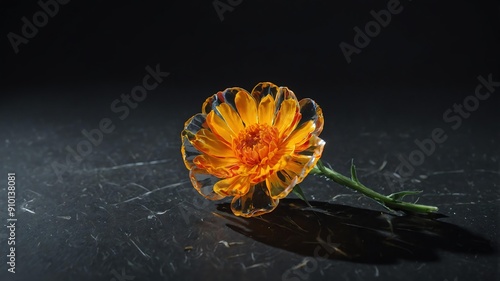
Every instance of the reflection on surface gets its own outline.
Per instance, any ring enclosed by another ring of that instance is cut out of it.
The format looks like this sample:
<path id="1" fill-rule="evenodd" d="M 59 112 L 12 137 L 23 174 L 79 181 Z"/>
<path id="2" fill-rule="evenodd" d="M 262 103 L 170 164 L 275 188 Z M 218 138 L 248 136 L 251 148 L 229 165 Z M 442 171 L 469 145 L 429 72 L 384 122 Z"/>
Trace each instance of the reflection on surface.
<path id="1" fill-rule="evenodd" d="M 395 262 L 399 259 L 430 261 L 438 259 L 437 250 L 441 249 L 447 251 L 474 254 L 491 254 L 495 252 L 489 241 L 455 225 L 436 220 L 441 215 L 425 216 L 394 216 L 382 212 L 320 202 L 310 202 L 314 208 L 307 207 L 302 201 L 295 199 L 282 199 L 279 206 L 274 212 L 259 217 L 246 219 L 234 216 L 231 212 L 229 204 L 219 204 L 217 214 L 227 219 L 226 225 L 236 231 L 263 243 L 292 252 L 307 256 L 347 260 L 358 262 L 375 263 L 390 263 Z"/>

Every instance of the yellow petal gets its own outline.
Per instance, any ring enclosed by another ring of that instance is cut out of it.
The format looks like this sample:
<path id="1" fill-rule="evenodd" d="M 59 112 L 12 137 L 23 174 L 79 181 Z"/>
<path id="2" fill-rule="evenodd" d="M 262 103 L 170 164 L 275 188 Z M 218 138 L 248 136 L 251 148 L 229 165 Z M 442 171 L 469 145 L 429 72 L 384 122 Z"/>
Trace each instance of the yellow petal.
<path id="1" fill-rule="evenodd" d="M 195 134 L 201 129 L 206 127 L 206 115 L 198 113 L 193 116 L 186 121 L 184 125 L 184 129 L 185 131 L 189 131 L 190 133 Z"/>
<path id="2" fill-rule="evenodd" d="M 298 176 L 298 180 L 297 184 L 301 182 L 312 168 L 313 168 L 318 159 L 312 156 L 300 155 L 294 155 L 296 156 L 292 156 L 290 160 L 287 164 L 284 169 L 289 174 Z"/>
<path id="3" fill-rule="evenodd" d="M 190 178 L 193 185 L 196 190 L 202 195 L 206 198 L 212 200 L 219 200 L 225 197 L 216 193 L 215 193 L 213 189 L 214 185 L 219 179 L 208 173 L 206 170 L 197 168 L 198 167 L 193 167 L 190 171 Z"/>
<path id="4" fill-rule="evenodd" d="M 325 141 L 315 135 L 312 135 L 308 142 L 303 144 L 302 146 L 296 148 L 294 152 L 294 155 L 299 155 L 314 156 L 314 157 L 319 159 L 321 156 L 324 148 L 325 142 Z"/>
<path id="5" fill-rule="evenodd" d="M 185 165 L 187 169 L 191 169 L 194 165 L 193 161 L 196 156 L 200 155 L 200 151 L 193 147 L 187 136 L 182 136 L 181 141 L 182 141 L 181 148 L 181 152 L 183 159 Z"/>
<path id="6" fill-rule="evenodd" d="M 321 155 L 321 153 L 318 155 L 295 155 L 291 157 L 287 164 L 283 169 L 272 174 L 266 179 L 266 184 L 270 191 L 271 198 L 280 199 L 286 197 L 293 189 L 297 184 L 301 183 L 311 170 L 315 166 Z"/>
<path id="7" fill-rule="evenodd" d="M 270 95 L 274 98 L 278 95 L 279 91 L 279 87 L 276 85 L 270 82 L 260 82 L 253 88 L 251 92 L 251 96 L 259 103 L 265 96 Z"/>
<path id="8" fill-rule="evenodd" d="M 247 126 L 257 123 L 257 106 L 254 98 L 246 92 L 241 91 L 236 94 L 235 101 L 236 107 L 240 116 L 242 120 L 245 124 Z"/>
<path id="9" fill-rule="evenodd" d="M 200 151 L 206 154 L 217 157 L 235 157 L 233 152 L 231 148 L 225 142 L 218 139 L 214 133 L 207 129 L 201 129 L 196 135 L 194 140 L 191 141 L 194 147 Z"/>
<path id="10" fill-rule="evenodd" d="M 275 104 L 274 99 L 271 95 L 266 95 L 261 101 L 258 108 L 258 120 L 259 124 L 265 124 L 272 125 L 274 117 Z"/>
<path id="11" fill-rule="evenodd" d="M 287 145 L 293 145 L 297 148 L 300 147 L 308 142 L 311 137 L 312 133 L 315 128 L 314 123 L 312 120 L 305 123 L 304 123 L 299 127 L 294 130 L 286 140 L 285 143 Z"/>
<path id="12" fill-rule="evenodd" d="M 231 203 L 231 208 L 234 214 L 238 216 L 249 217 L 253 217 L 261 215 L 273 211 L 277 206 L 280 200 L 271 198 L 268 190 L 264 183 L 260 183 L 250 187 L 249 192 L 241 196 L 235 196 Z"/>
<path id="13" fill-rule="evenodd" d="M 206 124 L 215 135 L 222 139 L 229 145 L 232 143 L 232 140 L 235 136 L 231 129 L 229 128 L 227 123 L 219 116 L 213 111 L 212 111 L 207 115 L 206 120 Z"/>
<path id="14" fill-rule="evenodd" d="M 217 109 L 226 123 L 233 133 L 233 136 L 237 136 L 240 131 L 244 129 L 244 127 L 241 118 L 233 108 L 233 107 L 227 104 L 228 103 L 223 103 L 217 107 Z"/>
<path id="15" fill-rule="evenodd" d="M 207 114 L 212 111 L 212 107 L 213 103 L 215 100 L 217 96 L 218 95 L 213 95 L 209 97 L 204 101 L 204 102 L 202 106 L 202 113 L 206 115 Z"/>
<path id="16" fill-rule="evenodd" d="M 250 187 L 250 184 L 247 177 L 238 176 L 234 176 L 234 177 L 221 180 L 217 182 L 214 186 L 214 192 L 223 196 L 237 196 L 242 195 L 247 193 Z"/>
<path id="17" fill-rule="evenodd" d="M 293 99 L 289 99 L 282 102 L 281 106 L 278 112 L 274 123 L 274 127 L 276 127 L 280 133 L 280 137 L 286 137 L 295 127 L 299 120 L 300 115 L 299 112 L 299 106 L 297 101 Z"/>
<path id="18" fill-rule="evenodd" d="M 193 163 L 199 168 L 207 170 L 211 174 L 219 178 L 226 178 L 234 176 L 239 167 L 238 162 L 239 164 L 239 159 L 232 157 L 219 158 L 207 155 L 199 155 L 194 158 Z"/>
<path id="19" fill-rule="evenodd" d="M 311 120 L 313 120 L 315 124 L 315 127 L 314 134 L 319 135 L 321 132 L 323 128 L 324 123 L 324 119 L 322 111 L 318 104 L 313 100 L 309 98 L 305 98 L 299 101 L 300 108 L 300 113 L 302 114 L 302 118 L 301 121 L 303 122 Z"/>
<path id="20" fill-rule="evenodd" d="M 275 199 L 280 199 L 285 197 L 292 191 L 294 187 L 298 182 L 298 178 L 296 175 L 287 173 L 283 171 L 279 171 L 272 174 L 266 179 L 266 185 L 270 192 L 270 196 Z"/>

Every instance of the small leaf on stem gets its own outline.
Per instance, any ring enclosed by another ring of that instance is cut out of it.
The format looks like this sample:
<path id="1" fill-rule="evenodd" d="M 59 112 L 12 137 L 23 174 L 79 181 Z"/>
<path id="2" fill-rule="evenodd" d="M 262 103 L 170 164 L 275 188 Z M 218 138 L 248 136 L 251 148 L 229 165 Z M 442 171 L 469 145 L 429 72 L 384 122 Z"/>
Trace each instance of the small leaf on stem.
<path id="1" fill-rule="evenodd" d="M 305 202 L 309 207 L 313 207 L 312 206 L 307 200 L 300 186 L 298 185 L 299 184 L 295 185 L 292 191 L 295 195 Z"/>
<path id="2" fill-rule="evenodd" d="M 356 169 L 355 168 L 354 161 L 352 158 L 350 170 L 351 172 L 351 179 L 356 182 L 359 183 L 360 183 L 360 182 L 357 177 Z"/>
<path id="3" fill-rule="evenodd" d="M 393 193 L 387 196 L 387 197 L 391 199 L 400 201 L 402 199 L 406 196 L 409 195 L 416 195 L 421 193 L 423 191 L 403 191 L 399 192 Z"/>

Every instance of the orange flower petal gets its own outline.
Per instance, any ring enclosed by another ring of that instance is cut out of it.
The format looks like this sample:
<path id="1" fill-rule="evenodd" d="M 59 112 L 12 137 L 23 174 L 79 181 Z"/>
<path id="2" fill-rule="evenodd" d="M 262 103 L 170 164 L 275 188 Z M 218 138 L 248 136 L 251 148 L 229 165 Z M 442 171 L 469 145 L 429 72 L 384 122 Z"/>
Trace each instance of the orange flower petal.
<path id="1" fill-rule="evenodd" d="M 322 111 L 320 107 L 313 100 L 308 98 L 304 98 L 299 102 L 300 106 L 300 113 L 302 114 L 302 118 L 300 123 L 305 122 L 311 120 L 313 121 L 315 126 L 315 130 L 312 132 L 318 136 L 321 132 L 323 128 L 324 123 L 324 119 Z"/>
<path id="2" fill-rule="evenodd" d="M 294 155 L 299 155 L 312 156 L 318 159 L 321 157 L 324 148 L 325 142 L 324 140 L 315 135 L 313 135 L 309 140 L 307 144 L 304 144 L 302 148 L 296 149 L 296 151 L 294 151 Z"/>
<path id="3" fill-rule="evenodd" d="M 233 177 L 218 181 L 214 186 L 214 192 L 223 196 L 240 196 L 248 193 L 250 188 L 250 184 L 247 177 L 239 176 L 235 176 Z"/>
<path id="4" fill-rule="evenodd" d="M 282 102 L 286 100 L 291 99 L 296 100 L 298 103 L 298 100 L 295 95 L 293 91 L 290 90 L 286 87 L 279 87 L 279 91 L 276 97 L 275 98 L 277 107 L 276 109 L 278 110 Z"/>
<path id="5" fill-rule="evenodd" d="M 269 96 L 273 97 L 273 99 L 278 95 L 279 91 L 279 87 L 274 84 L 270 82 L 260 82 L 253 88 L 251 92 L 251 95 L 256 101 L 258 105 L 264 97 Z"/>
<path id="6" fill-rule="evenodd" d="M 184 125 L 184 130 L 186 130 L 192 133 L 193 134 L 195 134 L 200 130 L 206 127 L 205 123 L 206 119 L 206 115 L 199 113 L 193 116 L 186 121 Z"/>
<path id="7" fill-rule="evenodd" d="M 299 127 L 294 130 L 286 140 L 283 144 L 290 145 L 294 145 L 296 150 L 297 150 L 303 146 L 304 144 L 308 142 L 315 128 L 313 121 L 309 121 L 305 123 L 304 123 Z"/>
<path id="8" fill-rule="evenodd" d="M 302 182 L 316 164 L 320 157 L 324 146 L 324 141 L 314 135 L 312 139 L 316 142 L 312 142 L 311 149 L 312 153 L 296 154 L 292 156 L 283 169 L 269 176 L 266 180 L 266 184 L 270 191 L 270 195 L 275 199 L 280 199 L 286 197 L 293 189 L 296 185 Z"/>
<path id="9" fill-rule="evenodd" d="M 202 113 L 206 115 L 207 114 L 212 111 L 212 106 L 213 108 L 214 103 L 217 99 L 217 95 L 213 95 L 209 97 L 205 100 L 205 101 L 202 106 Z"/>
<path id="10" fill-rule="evenodd" d="M 299 109 L 299 105 L 297 101 L 293 99 L 289 99 L 284 101 L 283 101 L 275 119 L 274 125 L 280 133 L 280 137 L 284 137 L 288 136 L 290 132 L 294 130 L 297 123 L 298 123 L 300 116 Z"/>
<path id="11" fill-rule="evenodd" d="M 258 109 L 258 120 L 259 124 L 265 124 L 272 125 L 274 119 L 275 109 L 275 105 L 274 98 L 270 95 L 266 95 L 260 102 Z"/>
<path id="12" fill-rule="evenodd" d="M 216 193 L 215 193 L 213 189 L 214 185 L 219 179 L 210 174 L 206 170 L 193 167 L 190 171 L 189 175 L 192 183 L 195 189 L 202 195 L 206 198 L 212 200 L 219 200 L 225 197 Z"/>
<path id="13" fill-rule="evenodd" d="M 207 170 L 211 174 L 219 178 L 226 178 L 235 176 L 235 172 L 239 167 L 239 159 L 232 157 L 219 158 L 206 155 L 199 155 L 194 158 L 193 163 L 199 168 Z"/>
<path id="14" fill-rule="evenodd" d="M 245 92 L 247 91 L 243 89 L 238 87 L 231 87 L 233 88 L 228 88 L 223 91 L 219 91 L 217 94 L 213 95 L 206 99 L 202 106 L 202 112 L 203 114 L 207 114 L 213 110 L 215 110 L 217 106 L 224 103 L 228 103 L 234 107 L 234 101 L 235 95 L 239 92 Z"/>
<path id="15" fill-rule="evenodd" d="M 275 199 L 280 199 L 285 197 L 292 191 L 294 187 L 298 182 L 298 176 L 288 173 L 284 171 L 277 171 L 266 178 L 266 185 L 270 192 L 270 196 Z"/>
<path id="16" fill-rule="evenodd" d="M 219 157 L 234 157 L 234 153 L 230 147 L 225 142 L 220 140 L 214 133 L 207 129 L 201 129 L 196 135 L 194 140 L 191 140 L 191 142 L 195 148 L 204 153 L 212 156 Z"/>
<path id="17" fill-rule="evenodd" d="M 235 101 L 236 107 L 241 118 L 245 124 L 245 126 L 249 126 L 253 124 L 257 123 L 257 107 L 255 99 L 246 92 L 241 91 L 236 94 Z"/>
<path id="18" fill-rule="evenodd" d="M 192 162 L 195 157 L 201 153 L 191 144 L 190 139 L 194 138 L 195 134 L 205 126 L 205 115 L 198 113 L 190 118 L 185 122 L 184 129 L 181 133 L 181 152 L 185 165 L 187 169 L 191 169 L 194 164 Z"/>
<path id="19" fill-rule="evenodd" d="M 284 169 L 284 171 L 291 175 L 296 175 L 298 180 L 296 184 L 298 184 L 303 181 L 305 177 L 314 166 L 318 160 L 318 158 L 311 156 L 299 155 L 297 156 L 293 156 Z"/>
<path id="20" fill-rule="evenodd" d="M 217 109 L 220 113 L 227 125 L 231 130 L 233 134 L 231 135 L 236 136 L 237 136 L 240 131 L 244 129 L 244 126 L 240 117 L 237 112 L 233 109 L 234 108 L 226 103 L 223 103 L 217 107 Z"/>
<path id="21" fill-rule="evenodd" d="M 258 216 L 273 211 L 277 206 L 280 200 L 271 198 L 268 190 L 264 183 L 260 183 L 250 187 L 249 192 L 242 196 L 235 196 L 231 203 L 231 208 L 234 214 L 238 216 L 249 217 Z"/>
<path id="22" fill-rule="evenodd" d="M 187 169 L 191 169 L 195 164 L 193 162 L 194 158 L 201 154 L 200 153 L 200 152 L 192 145 L 187 136 L 183 136 L 182 139 L 181 152 L 183 159 L 185 165 Z"/>
<path id="23" fill-rule="evenodd" d="M 225 121 L 213 111 L 211 111 L 207 116 L 206 118 L 209 129 L 217 136 L 224 141 L 225 141 L 228 146 L 232 143 L 232 139 L 234 138 L 234 134 L 231 129 Z"/>
<path id="24" fill-rule="evenodd" d="M 268 96 L 271 96 L 275 102 L 274 115 L 278 112 L 281 107 L 282 102 L 289 99 L 294 99 L 298 104 L 298 101 L 293 92 L 286 87 L 279 87 L 272 83 L 268 82 L 261 82 L 254 87 L 250 95 L 255 99 L 257 104 L 260 104 L 263 99 Z"/>

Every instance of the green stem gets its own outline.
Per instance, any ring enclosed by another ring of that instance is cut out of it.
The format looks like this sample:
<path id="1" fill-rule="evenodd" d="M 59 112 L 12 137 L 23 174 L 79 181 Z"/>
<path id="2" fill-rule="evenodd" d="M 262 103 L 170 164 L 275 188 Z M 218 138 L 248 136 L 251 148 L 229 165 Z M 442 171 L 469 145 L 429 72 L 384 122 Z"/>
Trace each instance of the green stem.
<path id="1" fill-rule="evenodd" d="M 401 201 L 391 197 L 383 195 L 371 189 L 360 183 L 356 176 L 354 166 L 351 167 L 352 179 L 324 166 L 320 159 L 311 173 L 315 174 L 323 175 L 339 184 L 357 191 L 375 200 L 379 203 L 388 208 L 394 210 L 406 211 L 420 213 L 436 212 L 438 209 L 437 207 L 406 202 Z M 403 192 L 401 193 L 414 194 L 419 192 Z M 401 198 L 405 196 L 404 195 L 399 197 Z"/>

